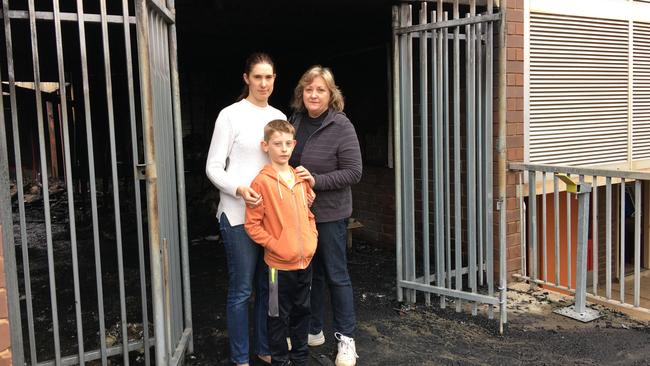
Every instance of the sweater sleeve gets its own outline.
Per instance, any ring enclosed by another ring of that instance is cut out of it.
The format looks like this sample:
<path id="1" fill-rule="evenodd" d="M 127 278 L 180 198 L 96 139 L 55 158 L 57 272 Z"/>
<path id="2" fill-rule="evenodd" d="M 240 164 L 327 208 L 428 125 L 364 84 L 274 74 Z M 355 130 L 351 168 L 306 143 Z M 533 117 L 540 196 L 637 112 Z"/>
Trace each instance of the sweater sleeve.
<path id="1" fill-rule="evenodd" d="M 265 215 L 264 200 L 262 200 L 262 203 L 253 208 L 246 206 L 245 215 L 245 222 L 244 227 L 250 238 L 255 242 L 264 247 L 268 246 L 275 240 L 271 234 L 265 230 L 262 223 Z M 255 181 L 250 186 L 257 192 L 261 192 L 261 188 Z"/>
<path id="2" fill-rule="evenodd" d="M 234 142 L 235 136 L 235 132 L 230 119 L 226 113 L 222 111 L 217 118 L 210 146 L 206 163 L 206 174 L 212 183 L 221 191 L 235 197 L 238 186 L 238 180 L 226 171 L 226 164 Z"/>
<path id="3" fill-rule="evenodd" d="M 340 135 L 339 145 L 337 151 L 338 169 L 327 173 L 314 175 L 315 183 L 314 190 L 332 190 L 344 188 L 359 182 L 362 174 L 362 159 L 358 139 L 353 125 L 348 121 L 343 125 L 343 129 Z"/>

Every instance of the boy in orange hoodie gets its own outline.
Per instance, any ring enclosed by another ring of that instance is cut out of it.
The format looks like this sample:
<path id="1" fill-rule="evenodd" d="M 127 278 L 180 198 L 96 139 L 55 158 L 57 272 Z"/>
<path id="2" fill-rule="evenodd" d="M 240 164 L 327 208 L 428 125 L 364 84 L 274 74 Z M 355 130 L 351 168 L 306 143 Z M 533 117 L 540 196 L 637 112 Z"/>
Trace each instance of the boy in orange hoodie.
<path id="1" fill-rule="evenodd" d="M 261 143 L 263 151 L 268 154 L 271 163 L 264 167 L 251 184 L 251 188 L 261 195 L 262 203 L 255 207 L 246 207 L 245 228 L 251 239 L 265 248 L 264 259 L 269 268 L 269 314 L 267 323 L 272 365 L 307 365 L 309 352 L 307 343 L 309 327 L 310 305 L 310 291 L 312 276 L 311 260 L 315 252 L 317 243 L 317 234 L 314 216 L 309 208 L 308 197 L 313 197 L 314 193 L 309 183 L 296 175 L 289 162 L 295 143 L 295 130 L 289 122 L 282 120 L 273 120 L 266 125 L 264 131 L 264 139 Z M 291 339 L 292 350 L 288 351 L 287 336 Z"/>

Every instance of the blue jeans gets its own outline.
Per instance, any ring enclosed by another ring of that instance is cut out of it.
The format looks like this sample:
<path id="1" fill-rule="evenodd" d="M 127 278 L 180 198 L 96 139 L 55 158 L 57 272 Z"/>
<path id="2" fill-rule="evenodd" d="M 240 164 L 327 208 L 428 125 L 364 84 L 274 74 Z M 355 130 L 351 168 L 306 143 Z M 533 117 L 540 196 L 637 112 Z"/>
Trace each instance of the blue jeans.
<path id="1" fill-rule="evenodd" d="M 268 288 L 268 270 L 263 260 L 263 251 L 261 247 L 252 241 L 246 233 L 243 225 L 231 226 L 226 215 L 222 214 L 219 221 L 227 258 L 228 271 L 227 316 L 227 325 L 230 344 L 231 360 L 237 364 L 249 362 L 249 300 L 252 294 L 254 284 L 256 292 L 254 311 L 254 353 L 260 355 L 270 355 L 267 336 Z"/>
<path id="2" fill-rule="evenodd" d="M 332 306 L 334 331 L 353 338 L 356 328 L 356 323 L 352 285 L 347 267 L 346 241 L 347 233 L 347 220 L 343 219 L 333 222 L 317 223 L 318 237 L 318 246 L 312 261 L 313 269 L 313 274 L 311 296 L 311 303 L 310 334 L 316 334 L 323 330 L 323 317 L 325 285 L 328 285 Z"/>

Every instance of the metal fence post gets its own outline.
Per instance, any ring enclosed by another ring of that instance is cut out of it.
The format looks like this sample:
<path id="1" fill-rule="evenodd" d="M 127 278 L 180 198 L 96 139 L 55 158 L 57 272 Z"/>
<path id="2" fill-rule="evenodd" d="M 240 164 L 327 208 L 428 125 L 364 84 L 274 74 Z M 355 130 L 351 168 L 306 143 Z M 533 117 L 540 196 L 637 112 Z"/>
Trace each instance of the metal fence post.
<path id="1" fill-rule="evenodd" d="M 578 186 L 578 192 L 576 192 L 578 199 L 578 214 L 577 249 L 576 287 L 575 304 L 575 309 L 578 314 L 584 314 L 586 309 L 586 288 L 587 266 L 587 233 L 589 224 L 588 220 L 589 210 L 589 204 L 591 189 L 590 183 L 580 183 Z"/>
<path id="2" fill-rule="evenodd" d="M 588 219 L 589 211 L 589 203 L 591 191 L 591 184 L 585 183 L 583 178 L 580 179 L 580 183 L 576 184 L 567 175 L 558 175 L 567 185 L 567 192 L 576 194 L 578 199 L 578 213 L 576 275 L 575 304 L 555 311 L 556 313 L 584 322 L 588 322 L 600 317 L 599 311 L 586 307 L 587 275 L 587 256 L 588 248 L 587 239 L 589 223 Z"/>

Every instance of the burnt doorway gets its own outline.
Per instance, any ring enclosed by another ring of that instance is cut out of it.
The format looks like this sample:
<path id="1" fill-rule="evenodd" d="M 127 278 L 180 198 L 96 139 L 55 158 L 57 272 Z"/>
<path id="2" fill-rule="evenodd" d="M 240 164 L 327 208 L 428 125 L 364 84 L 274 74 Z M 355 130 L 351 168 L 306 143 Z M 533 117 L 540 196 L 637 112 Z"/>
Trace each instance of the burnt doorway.
<path id="1" fill-rule="evenodd" d="M 180 127 L 173 0 L 149 2 L 142 0 L 116 2 L 67 0 L 47 2 L 3 1 L 0 35 L 0 73 L 2 92 L 0 107 L 0 210 L 13 363 L 35 365 L 100 363 L 177 365 L 192 348 L 184 196 L 182 147 L 175 131 Z"/>
<path id="2" fill-rule="evenodd" d="M 251 1 L 177 1 L 176 6 L 180 77 L 188 205 L 188 224 L 191 258 L 193 310 L 197 364 L 227 363 L 228 350 L 225 322 L 227 275 L 223 246 L 218 241 L 218 225 L 216 215 L 218 192 L 205 176 L 205 161 L 216 118 L 221 109 L 234 102 L 241 91 L 244 60 L 251 52 L 260 51 L 269 53 L 274 58 L 277 74 L 274 91 L 269 102 L 289 116 L 289 105 L 293 90 L 301 74 L 314 64 L 330 67 L 346 100 L 345 112 L 355 126 L 361 144 L 364 167 L 386 167 L 389 162 L 389 110 L 390 94 L 391 2 L 382 0 L 342 1 Z"/>

